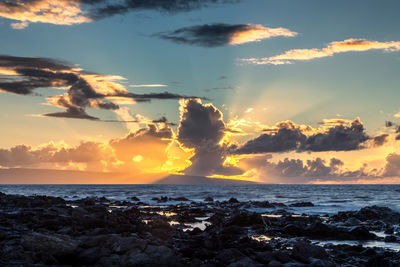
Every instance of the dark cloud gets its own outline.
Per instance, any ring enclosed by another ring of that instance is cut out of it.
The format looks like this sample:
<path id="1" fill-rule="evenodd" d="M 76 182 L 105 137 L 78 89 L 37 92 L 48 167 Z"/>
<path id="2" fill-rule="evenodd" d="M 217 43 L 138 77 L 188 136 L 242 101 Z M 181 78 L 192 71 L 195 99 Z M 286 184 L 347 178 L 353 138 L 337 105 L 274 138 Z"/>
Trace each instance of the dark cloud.
<path id="1" fill-rule="evenodd" d="M 388 177 L 396 176 L 400 176 L 400 155 L 395 153 L 391 154 L 389 154 L 386 158 L 386 165 L 384 169 L 383 176 L 390 176 Z"/>
<path id="2" fill-rule="evenodd" d="M 132 99 L 137 102 L 149 102 L 153 100 L 184 99 L 196 97 L 183 95 L 167 92 L 138 94 L 129 92 L 120 84 L 116 81 L 122 77 L 107 75 L 102 75 L 84 71 L 61 61 L 45 58 L 29 57 L 16 57 L 4 55 L 0 55 L 0 91 L 22 95 L 35 94 L 35 91 L 41 88 L 52 88 L 65 89 L 67 94 L 49 97 L 49 104 L 65 109 L 65 111 L 46 114 L 43 116 L 54 117 L 73 118 L 95 120 L 99 120 L 98 118 L 91 116 L 86 113 L 86 107 L 110 110 L 115 110 L 119 109 L 119 104 L 104 100 L 108 97 L 116 97 Z M 96 89 L 98 86 L 102 90 Z"/>
<path id="3" fill-rule="evenodd" d="M 226 24 L 207 24 L 203 25 L 195 26 L 181 28 L 171 32 L 161 33 L 158 36 L 164 39 L 173 41 L 179 43 L 195 45 L 203 46 L 208 47 L 214 47 L 227 45 L 230 43 L 232 35 L 236 33 L 249 30 L 249 25 L 245 24 L 230 25 Z"/>
<path id="4" fill-rule="evenodd" d="M 400 140 L 400 125 L 397 124 L 391 121 L 386 121 L 385 124 L 385 126 L 389 128 L 393 126 L 394 126 L 396 135 L 395 140 Z"/>
<path id="5" fill-rule="evenodd" d="M 171 122 L 169 122 L 167 118 L 164 116 L 161 117 L 161 118 L 154 120 L 151 121 L 154 123 L 164 123 L 171 126 L 175 126 L 178 124 Z"/>
<path id="6" fill-rule="evenodd" d="M 384 145 L 387 141 L 387 139 L 389 135 L 387 134 L 383 134 L 373 137 L 374 146 L 380 146 Z"/>
<path id="7" fill-rule="evenodd" d="M 362 144 L 370 138 L 366 135 L 364 127 L 361 121 L 357 118 L 352 122 L 350 126 L 343 125 L 339 125 L 329 128 L 326 133 L 319 133 L 308 137 L 305 142 L 300 145 L 299 150 L 302 151 L 345 151 L 354 150 L 362 148 Z"/>
<path id="8" fill-rule="evenodd" d="M 181 120 L 178 129 L 177 139 L 184 147 L 194 149 L 194 155 L 191 159 L 192 165 L 185 170 L 185 173 L 196 175 L 210 175 L 215 174 L 230 175 L 242 173 L 244 171 L 232 166 L 224 166 L 223 164 L 230 148 L 224 145 L 219 144 L 225 134 L 226 129 L 221 112 L 211 104 L 205 105 L 198 100 L 194 99 L 190 99 L 181 104 Z"/>
<path id="9" fill-rule="evenodd" d="M 238 2 L 240 0 L 121 0 L 117 1 L 109 0 L 71 0 L 59 1 L 37 0 L 0 0 L 0 17 L 6 18 L 17 22 L 10 24 L 13 29 L 22 29 L 26 27 L 31 23 L 47 23 L 59 25 L 70 25 L 86 23 L 116 15 L 130 13 L 128 12 L 148 11 L 165 12 L 163 13 L 172 14 L 180 12 L 185 12 L 213 5 Z M 138 16 L 143 16 L 143 14 L 138 14 Z"/>
<path id="10" fill-rule="evenodd" d="M 96 117 L 91 116 L 86 113 L 84 109 L 78 107 L 70 106 L 72 107 L 69 107 L 64 111 L 57 112 L 44 114 L 42 115 L 48 117 L 65 118 L 82 119 L 94 120 L 99 121 L 100 119 Z"/>
<path id="11" fill-rule="evenodd" d="M 356 180 L 362 177 L 372 177 L 362 168 L 355 171 L 345 171 L 341 169 L 344 163 L 340 159 L 332 158 L 328 161 L 324 160 L 319 157 L 311 160 L 292 159 L 286 158 L 277 162 L 270 162 L 271 156 L 269 155 L 252 158 L 248 158 L 242 160 L 247 167 L 256 169 L 259 173 L 261 180 L 270 183 L 306 183 L 318 181 L 332 181 L 336 180 L 341 181 L 347 181 Z"/>
<path id="12" fill-rule="evenodd" d="M 150 10 L 169 13 L 186 12 L 208 6 L 212 4 L 230 3 L 239 2 L 239 0 L 124 0 L 117 3 L 110 1 L 94 1 L 91 3 L 89 3 L 93 1 L 86 1 L 85 0 L 86 4 L 90 4 L 94 6 L 90 11 L 91 17 L 95 19 L 100 19 L 111 16 L 121 14 L 125 14 L 129 12 L 136 11 Z M 98 6 L 99 2 L 103 4 L 103 6 Z"/>
<path id="13" fill-rule="evenodd" d="M 370 139 L 365 132 L 364 126 L 358 118 L 349 125 L 339 124 L 329 128 L 325 133 L 318 133 L 306 136 L 298 126 L 296 126 L 292 123 L 282 123 L 278 125 L 278 129 L 267 129 L 268 134 L 263 134 L 256 138 L 247 142 L 237 150 L 237 153 L 244 154 L 295 151 L 311 151 L 315 152 L 324 151 L 347 151 L 360 149 L 364 147 L 363 143 Z M 376 145 L 380 145 L 384 143 L 386 139 L 383 135 L 374 140 Z"/>
<path id="14" fill-rule="evenodd" d="M 385 124 L 386 127 L 391 127 L 395 124 L 394 123 L 390 121 L 386 121 Z"/>
<path id="15" fill-rule="evenodd" d="M 218 87 L 203 89 L 203 91 L 207 92 L 219 90 L 234 90 L 234 87 L 232 86 L 227 86 L 225 87 Z"/>
<path id="16" fill-rule="evenodd" d="M 185 27 L 169 32 L 163 32 L 156 35 L 160 38 L 172 41 L 177 43 L 201 46 L 206 47 L 215 47 L 229 45 L 243 44 L 243 43 L 259 41 L 263 39 L 280 36 L 292 37 L 296 35 L 296 33 L 284 28 L 268 28 L 261 25 L 243 24 L 229 24 L 218 23 L 214 24 L 208 24 Z"/>
<path id="17" fill-rule="evenodd" d="M 263 153 L 270 152 L 283 152 L 292 150 L 296 150 L 299 146 L 305 142 L 307 138 L 298 128 L 289 127 L 285 124 L 283 127 L 279 128 L 275 134 L 263 134 L 256 138 L 247 142 L 243 146 L 239 148 L 237 152 L 241 154 Z"/>
<path id="18" fill-rule="evenodd" d="M 66 62 L 58 60 L 45 58 L 35 57 L 17 57 L 5 55 L 0 55 L 0 66 L 7 68 L 7 67 L 14 68 L 42 69 L 63 70 L 68 70 L 71 68 Z"/>

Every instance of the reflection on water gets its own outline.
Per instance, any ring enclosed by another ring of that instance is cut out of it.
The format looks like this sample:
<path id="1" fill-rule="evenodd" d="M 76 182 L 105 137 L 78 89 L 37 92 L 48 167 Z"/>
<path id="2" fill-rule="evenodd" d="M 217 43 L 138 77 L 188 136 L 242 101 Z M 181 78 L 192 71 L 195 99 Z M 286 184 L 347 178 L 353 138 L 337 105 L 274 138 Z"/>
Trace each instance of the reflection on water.
<path id="1" fill-rule="evenodd" d="M 360 241 L 340 240 L 333 240 L 325 241 L 315 240 L 311 240 L 313 244 L 314 244 L 322 246 L 329 244 L 336 245 L 352 245 L 354 246 L 361 245 L 365 247 L 371 248 L 378 247 L 389 249 L 396 251 L 400 251 L 400 244 L 398 243 L 379 241 L 373 240 L 375 241 Z"/>
<path id="2" fill-rule="evenodd" d="M 265 235 L 249 235 L 250 238 L 259 242 L 266 242 L 271 240 L 273 239 Z"/>
<path id="3" fill-rule="evenodd" d="M 178 214 L 174 212 L 164 211 L 159 211 L 155 213 L 157 213 L 157 214 L 168 217 L 176 216 Z"/>
<path id="4" fill-rule="evenodd" d="M 197 227 L 198 228 L 203 231 L 205 230 L 208 225 L 211 225 L 211 223 L 206 221 L 199 221 L 201 222 L 188 223 L 184 223 L 184 224 L 186 227 L 181 230 L 185 231 L 192 230 Z"/>

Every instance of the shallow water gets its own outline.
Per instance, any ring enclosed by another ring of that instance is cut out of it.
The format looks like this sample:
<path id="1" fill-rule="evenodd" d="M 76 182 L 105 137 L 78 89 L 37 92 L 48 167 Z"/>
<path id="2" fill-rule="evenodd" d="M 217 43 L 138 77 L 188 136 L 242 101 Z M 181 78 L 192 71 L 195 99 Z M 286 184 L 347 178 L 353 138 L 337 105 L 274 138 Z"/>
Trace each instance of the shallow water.
<path id="1" fill-rule="evenodd" d="M 0 185 L 0 191 L 4 193 L 11 194 L 31 195 L 35 194 L 40 195 L 58 196 L 67 199 L 72 199 L 88 197 L 104 197 L 114 200 L 119 200 L 132 201 L 127 198 L 135 196 L 145 203 L 160 205 L 155 201 L 151 200 L 154 197 L 168 196 L 169 197 L 185 197 L 192 201 L 202 201 L 208 196 L 212 197 L 216 200 L 222 201 L 227 200 L 232 197 L 236 198 L 240 201 L 247 201 L 251 200 L 277 202 L 288 204 L 299 202 L 311 202 L 316 205 L 313 207 L 292 207 L 287 209 L 296 213 L 317 214 L 332 214 L 338 211 L 357 210 L 363 207 L 373 205 L 386 206 L 396 211 L 400 211 L 400 185 Z M 180 203 L 180 201 L 169 201 L 163 205 Z M 257 212 L 269 211 L 267 209 L 262 209 Z"/>
<path id="2" fill-rule="evenodd" d="M 372 241 L 360 241 L 340 240 L 331 240 L 327 241 L 311 240 L 313 244 L 319 245 L 322 246 L 329 244 L 336 245 L 352 245 L 354 246 L 361 245 L 365 247 L 371 248 L 378 247 L 389 249 L 396 251 L 400 251 L 400 243 L 396 242 L 387 242 L 374 240 Z"/>

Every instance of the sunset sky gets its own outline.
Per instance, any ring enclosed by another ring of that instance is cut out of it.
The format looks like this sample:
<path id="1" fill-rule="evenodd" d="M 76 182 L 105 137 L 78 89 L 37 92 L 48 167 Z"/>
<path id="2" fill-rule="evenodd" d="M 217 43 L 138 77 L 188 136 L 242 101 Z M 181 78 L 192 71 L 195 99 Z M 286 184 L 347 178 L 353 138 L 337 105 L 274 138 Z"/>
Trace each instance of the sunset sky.
<path id="1" fill-rule="evenodd" d="M 93 171 L 129 174 L 130 179 L 119 180 L 111 175 L 100 183 L 145 183 L 172 173 L 247 180 L 268 183 L 400 183 L 400 25 L 398 0 L 308 1 L 282 0 L 155 0 L 151 1 L 133 0 L 0 0 L 0 169 L 17 168 Z M 97 181 L 82 178 L 82 183 Z"/>

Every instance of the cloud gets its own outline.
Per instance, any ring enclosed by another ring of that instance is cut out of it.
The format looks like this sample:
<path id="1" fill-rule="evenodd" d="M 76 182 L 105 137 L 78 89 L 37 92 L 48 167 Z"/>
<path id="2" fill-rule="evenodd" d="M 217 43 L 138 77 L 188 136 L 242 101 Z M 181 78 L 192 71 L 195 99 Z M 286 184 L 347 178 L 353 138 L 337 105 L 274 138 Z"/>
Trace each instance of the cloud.
<path id="1" fill-rule="evenodd" d="M 232 90 L 236 89 L 232 86 L 227 86 L 225 87 L 216 87 L 203 89 L 203 91 L 207 92 L 219 90 Z"/>
<path id="2" fill-rule="evenodd" d="M 99 74 L 88 72 L 64 62 L 47 58 L 12 57 L 12 56 L 0 55 L 0 91 L 22 95 L 34 95 L 36 90 L 43 88 L 49 88 L 67 90 L 64 94 L 51 96 L 47 98 L 47 105 L 65 109 L 66 111 L 44 114 L 44 116 L 51 117 L 99 120 L 99 118 L 94 117 L 86 113 L 86 108 L 102 109 L 109 110 L 117 110 L 121 104 L 132 104 L 138 102 L 149 102 L 156 99 L 159 100 L 191 98 L 196 96 L 187 96 L 168 92 L 139 94 L 128 91 L 119 81 L 127 79 L 120 76 Z"/>
<path id="3" fill-rule="evenodd" d="M 82 8 L 80 1 L 68 0 L 60 0 L 56 1 L 48 0 L 33 0 L 35 1 L 27 0 L 8 0 L 0 2 L 0 17 L 6 18 L 11 20 L 20 21 L 19 23 L 12 23 L 11 26 L 15 29 L 22 29 L 28 26 L 29 23 L 48 23 L 60 25 L 68 25 L 79 24 L 92 21 L 92 19 L 88 17 L 86 13 Z"/>
<path id="4" fill-rule="evenodd" d="M 264 129 L 267 133 L 263 134 L 258 137 L 247 142 L 237 149 L 236 153 L 243 154 L 278 152 L 296 151 L 300 152 L 305 151 L 311 151 L 315 152 L 322 151 L 344 151 L 355 150 L 363 148 L 366 141 L 370 139 L 365 132 L 364 126 L 357 117 L 354 121 L 340 121 L 347 124 L 337 123 L 327 128 L 323 128 L 321 133 L 310 127 L 299 126 L 289 121 L 280 123 L 276 127 L 269 129 Z M 378 137 L 375 143 L 376 145 L 383 144 L 383 137 Z M 307 131 L 312 133 L 306 135 Z M 332 124 L 334 121 L 330 121 Z"/>
<path id="5" fill-rule="evenodd" d="M 327 132 L 323 133 L 319 133 L 312 135 L 307 138 L 305 142 L 300 145 L 299 150 L 304 151 L 344 151 L 355 150 L 359 149 L 363 147 L 363 143 L 369 139 L 365 132 L 364 126 L 358 117 L 349 125 L 339 125 L 329 128 Z"/>
<path id="6" fill-rule="evenodd" d="M 273 134 L 263 134 L 256 138 L 247 142 L 237 150 L 237 153 L 242 154 L 264 153 L 269 152 L 281 152 L 285 151 L 296 150 L 300 145 L 306 141 L 306 137 L 299 128 L 295 127 L 291 124 L 286 124 L 279 128 L 277 132 Z"/>
<path id="7" fill-rule="evenodd" d="M 262 40 L 280 36 L 291 37 L 298 35 L 296 33 L 284 28 L 269 28 L 261 25 L 243 24 L 238 24 L 232 25 L 219 23 L 221 24 L 207 24 L 181 28 L 171 32 L 166 32 L 158 34 L 157 36 L 163 39 L 170 40 L 174 42 L 185 44 L 196 45 L 206 47 L 215 47 L 227 45 L 237 45 L 252 42 L 257 42 Z"/>
<path id="8" fill-rule="evenodd" d="M 364 39 L 346 39 L 348 40 L 333 42 L 329 43 L 325 48 L 319 49 L 315 48 L 309 49 L 296 49 L 290 50 L 282 54 L 270 57 L 260 58 L 254 58 L 240 59 L 240 61 L 245 63 L 261 65 L 268 64 L 275 65 L 292 64 L 297 61 L 306 61 L 315 59 L 320 58 L 329 57 L 339 53 L 356 52 L 362 52 L 372 50 L 382 50 L 386 52 L 395 52 L 400 50 L 400 41 L 392 41 L 386 42 L 372 41 Z"/>
<path id="9" fill-rule="evenodd" d="M 159 84 L 139 84 L 135 85 L 129 85 L 129 87 L 137 88 L 148 87 L 166 87 L 169 85 Z"/>
<path id="10" fill-rule="evenodd" d="M 29 23 L 46 23 L 60 25 L 72 25 L 90 22 L 119 14 L 125 14 L 131 12 L 149 10 L 169 13 L 186 12 L 208 6 L 212 4 L 234 3 L 239 1 L 219 0 L 205 0 L 201 1 L 195 0 L 153 0 L 149 1 L 143 0 L 123 0 L 119 1 L 103 0 L 6 0 L 0 1 L 0 17 L 19 22 L 11 23 L 12 28 L 17 29 L 22 29 L 28 26 Z"/>
<path id="11" fill-rule="evenodd" d="M 385 144 L 386 143 L 389 136 L 388 134 L 382 134 L 377 136 L 376 136 L 372 139 L 375 146 L 381 146 Z"/>
<path id="12" fill-rule="evenodd" d="M 395 176 L 400 177 L 400 155 L 395 153 L 391 153 L 393 154 L 389 154 L 386 158 L 386 165 L 384 169 L 383 176 Z"/>
<path id="13" fill-rule="evenodd" d="M 107 142 L 85 141 L 75 146 L 69 146 L 64 143 L 51 143 L 35 147 L 24 145 L 20 145 L 7 149 L 0 149 L 0 167 L 46 168 L 57 169 L 75 169 L 95 171 L 140 172 L 163 172 L 168 171 L 168 168 L 164 168 L 164 164 L 170 160 L 169 148 L 174 140 L 174 135 L 171 129 L 165 123 L 159 127 L 155 124 L 149 123 L 146 127 L 131 132 L 124 137 L 113 139 Z"/>
<path id="14" fill-rule="evenodd" d="M 277 162 L 271 162 L 272 156 L 270 155 L 263 155 L 261 156 L 253 156 L 255 157 L 241 159 L 238 165 L 239 166 L 247 170 L 252 169 L 257 172 L 257 174 L 260 180 L 267 183 L 311 183 L 329 181 L 340 181 L 344 182 L 349 181 L 355 181 L 361 178 L 368 179 L 376 178 L 377 176 L 371 172 L 367 171 L 365 166 L 355 171 L 350 171 L 343 168 L 344 163 L 341 159 L 333 158 L 326 160 L 318 157 L 313 159 L 306 160 L 286 158 Z"/>
<path id="15" fill-rule="evenodd" d="M 29 167 L 42 166 L 49 163 L 55 164 L 68 165 L 68 163 L 78 163 L 91 164 L 96 162 L 95 166 L 101 165 L 100 160 L 114 160 L 108 155 L 112 155 L 109 149 L 100 143 L 88 141 L 89 142 L 84 142 L 74 147 L 68 147 L 64 144 L 57 145 L 52 143 L 42 146 L 36 148 L 24 145 L 20 145 L 7 149 L 0 149 L 0 166 L 5 167 Z"/>
<path id="16" fill-rule="evenodd" d="M 124 0 L 117 3 L 110 1 L 102 1 L 107 3 L 101 7 L 97 7 L 91 10 L 91 17 L 95 19 L 99 19 L 120 14 L 124 14 L 133 11 L 137 11 L 150 10 L 169 13 L 186 12 L 193 10 L 198 9 L 209 6 L 211 4 L 216 4 L 231 3 L 240 2 L 237 0 L 201 0 L 203 1 L 195 0 L 153 0 L 149 1 L 143 0 Z"/>
<path id="17" fill-rule="evenodd" d="M 226 166 L 223 164 L 230 149 L 227 145 L 220 144 L 227 130 L 224 123 L 222 114 L 217 108 L 210 104 L 202 104 L 199 99 L 190 99 L 181 102 L 180 110 L 181 116 L 180 124 L 178 129 L 177 139 L 183 147 L 194 150 L 194 155 L 190 158 L 191 164 L 184 172 L 188 174 L 197 175 L 213 175 L 215 174 L 228 175 L 241 174 L 243 171 L 233 166 Z"/>

